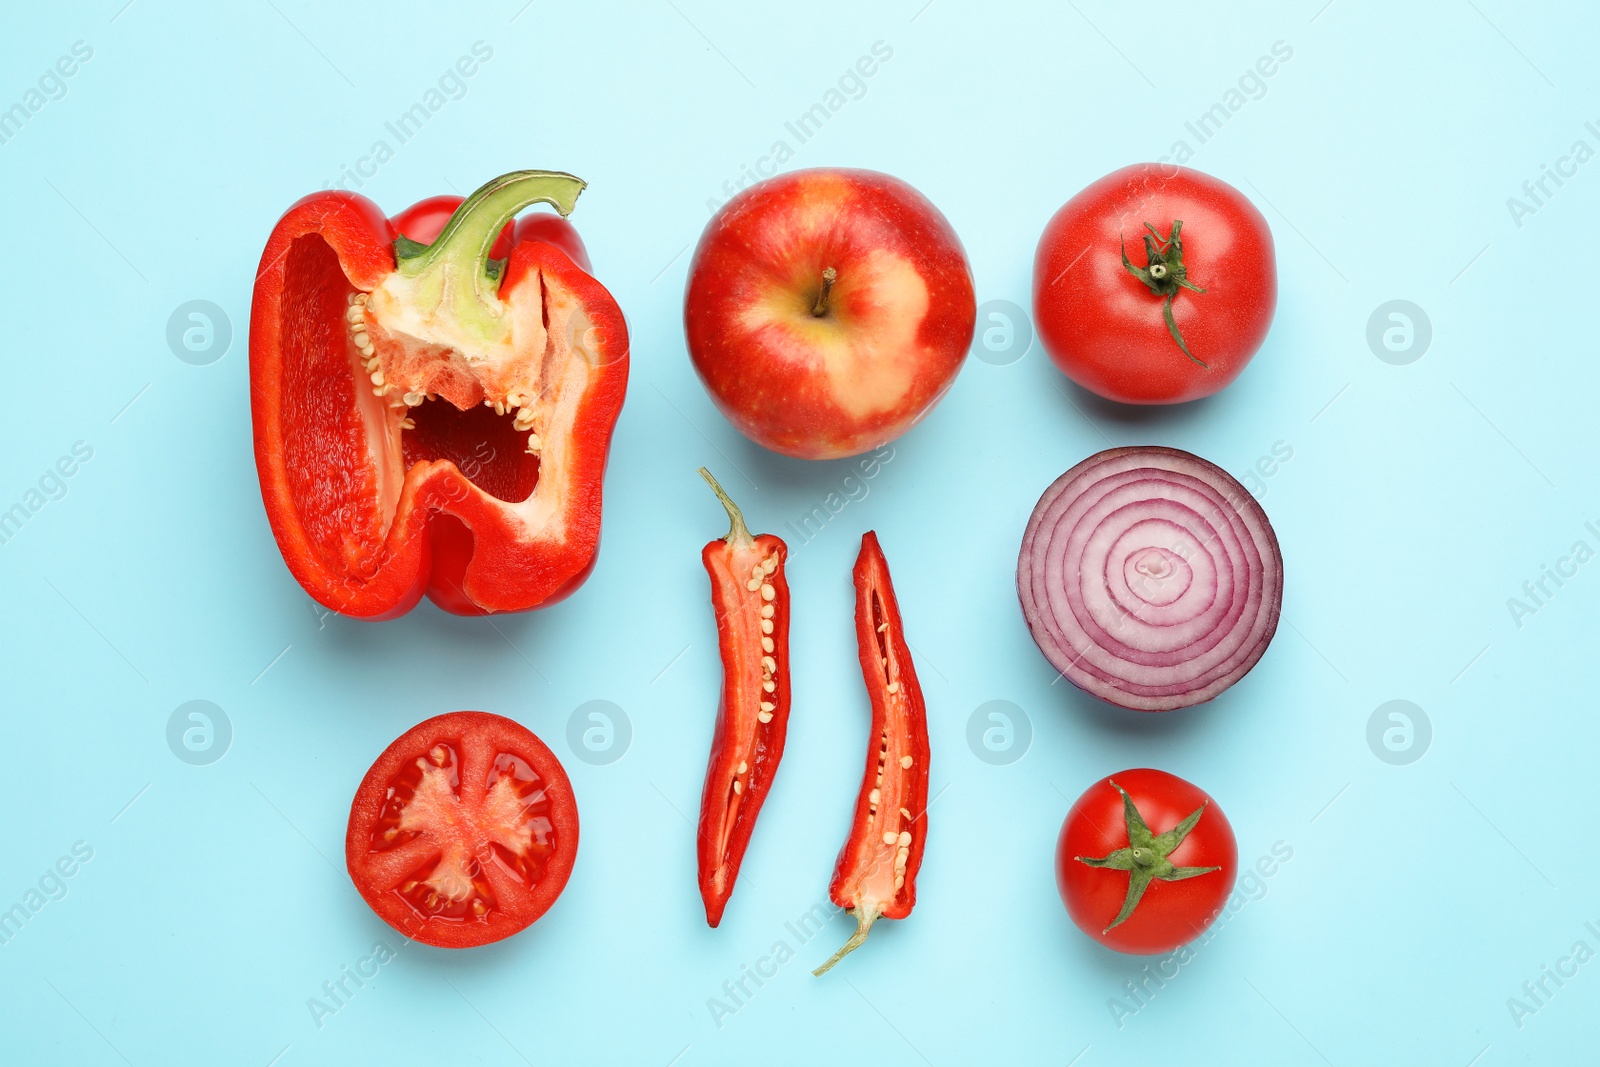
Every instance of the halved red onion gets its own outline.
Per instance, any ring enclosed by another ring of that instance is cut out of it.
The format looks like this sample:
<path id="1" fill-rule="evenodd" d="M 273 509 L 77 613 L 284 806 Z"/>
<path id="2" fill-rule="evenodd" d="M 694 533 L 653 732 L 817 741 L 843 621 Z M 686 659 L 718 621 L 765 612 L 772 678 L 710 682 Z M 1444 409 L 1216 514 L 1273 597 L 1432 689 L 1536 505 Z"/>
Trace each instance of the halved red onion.
<path id="1" fill-rule="evenodd" d="M 1033 511 L 1022 542 L 1017 581 L 1022 608 L 1033 637 L 1048 659 L 1069 681 L 1102 700 L 1135 710 L 1168 711 L 1210 700 L 1240 679 L 1261 658 L 1277 627 L 1282 600 L 1282 558 L 1277 539 L 1262 508 L 1237 480 L 1215 465 L 1183 450 L 1152 446 L 1108 449 L 1072 467 L 1047 489 Z"/>

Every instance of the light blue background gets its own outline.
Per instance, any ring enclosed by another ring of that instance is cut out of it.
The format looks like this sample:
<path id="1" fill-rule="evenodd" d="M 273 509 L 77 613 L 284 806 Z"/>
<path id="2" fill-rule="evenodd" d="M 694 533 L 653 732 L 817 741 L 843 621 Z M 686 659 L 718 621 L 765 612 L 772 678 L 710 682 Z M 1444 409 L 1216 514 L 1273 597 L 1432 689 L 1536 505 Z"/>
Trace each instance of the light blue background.
<path id="1" fill-rule="evenodd" d="M 1 551 L 5 738 L 0 908 L 11 905 L 80 840 L 94 855 L 0 952 L 0 1060 L 29 1064 L 991 1062 L 1110 1064 L 1155 1052 L 1193 1062 L 1520 1064 L 1593 1049 L 1600 962 L 1590 962 L 1517 1026 L 1506 1002 L 1597 927 L 1595 645 L 1600 563 L 1589 563 L 1519 628 L 1506 603 L 1597 522 L 1593 259 L 1600 162 L 1591 162 L 1518 227 L 1505 202 L 1600 124 L 1592 9 L 1479 0 L 1390 5 L 1352 0 L 1187 5 L 895 2 L 751 6 L 726 0 L 577 4 L 504 0 L 448 15 L 416 2 L 375 10 L 294 0 L 214 5 L 108 0 L 76 9 L 12 6 L 0 42 L 0 108 L 82 39 L 94 56 L 0 151 L 0 263 L 8 410 L 0 426 L 0 509 L 12 505 L 78 440 L 95 454 Z M 574 218 L 632 327 L 633 379 L 613 445 L 601 562 L 587 587 L 556 609 L 488 622 L 421 609 L 377 626 L 321 616 L 283 567 L 263 515 L 250 452 L 246 340 L 252 273 L 271 224 L 293 200 L 332 181 L 479 39 L 494 56 L 362 189 L 389 210 L 523 166 L 568 169 L 591 182 Z M 841 485 L 849 465 L 790 462 L 748 445 L 715 411 L 688 366 L 679 321 L 688 254 L 716 198 L 879 40 L 894 54 L 791 163 L 881 168 L 911 181 L 946 212 L 969 249 L 980 299 L 1028 304 L 1032 249 L 1045 220 L 1071 193 L 1112 168 L 1160 156 L 1278 40 L 1294 54 L 1192 160 L 1255 198 L 1277 237 L 1282 297 L 1270 338 L 1243 378 L 1216 399 L 1173 410 L 1120 412 L 1069 388 L 1037 347 L 1009 366 L 969 360 L 949 396 L 821 535 L 805 544 L 786 527 Z M 1145 441 L 1190 448 L 1241 476 L 1281 441 L 1294 456 L 1261 485 L 1287 557 L 1283 626 L 1257 670 L 1213 705 L 1161 717 L 1120 713 L 1057 683 L 1024 629 L 1012 583 L 1027 513 L 1049 480 L 1094 450 Z M 568 891 L 543 922 L 507 943 L 460 953 L 408 946 L 318 1028 L 306 1001 L 394 936 L 353 893 L 339 855 L 351 791 L 383 745 L 421 718 L 462 707 L 513 715 L 553 744 L 572 774 L 584 821 L 581 855 Z M 1234 821 L 1245 863 L 1284 841 L 1294 854 L 1169 983 L 1118 1025 L 1109 1003 L 1147 962 L 1104 952 L 1071 926 L 1052 883 L 1054 837 L 1070 801 L 1096 777 L 1138 764 L 1167 768 L 1209 789 Z M 720 676 L 699 548 L 724 522 L 694 468 L 716 470 L 756 526 L 791 537 L 797 695 L 787 756 L 721 930 L 704 928 L 691 838 Z M 807 975 L 849 932 L 843 916 L 804 945 L 784 925 L 823 899 L 859 778 L 867 713 L 851 642 L 849 566 L 869 526 L 888 551 L 930 706 L 935 802 L 917 909 L 820 982 Z M 232 749 L 209 767 L 181 763 L 164 740 L 168 716 L 190 699 L 215 701 L 232 721 Z M 1432 720 L 1432 748 L 1408 767 L 1380 762 L 1365 740 L 1369 715 L 1389 699 L 1414 700 Z M 1432 322 L 1432 347 L 1408 367 L 1380 362 L 1364 338 L 1373 309 L 1396 297 L 1418 303 Z M 232 348 L 207 367 L 180 362 L 164 338 L 174 308 L 214 300 L 232 321 Z M 569 716 L 588 700 L 614 701 L 632 721 L 632 746 L 609 766 L 579 760 L 566 739 Z M 1034 737 L 1020 762 L 982 763 L 965 741 L 973 709 L 998 698 L 1023 708 Z M 707 1004 L 783 939 L 797 955 L 719 1027 Z"/>

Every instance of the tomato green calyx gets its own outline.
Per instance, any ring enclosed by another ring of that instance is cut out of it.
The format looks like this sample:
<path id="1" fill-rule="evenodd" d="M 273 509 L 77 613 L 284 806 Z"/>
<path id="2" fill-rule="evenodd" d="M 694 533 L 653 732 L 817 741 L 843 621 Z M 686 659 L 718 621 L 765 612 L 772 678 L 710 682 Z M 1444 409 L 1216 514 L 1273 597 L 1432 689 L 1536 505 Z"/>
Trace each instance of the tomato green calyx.
<path id="1" fill-rule="evenodd" d="M 861 946 L 865 942 L 872 926 L 882 912 L 876 907 L 858 907 L 851 913 L 857 921 L 857 929 L 839 950 L 824 963 L 812 972 L 814 977 L 820 977 L 836 965 L 842 958 Z"/>
<path id="2" fill-rule="evenodd" d="M 817 297 L 812 308 L 812 315 L 819 318 L 823 317 L 829 312 L 829 300 L 831 292 L 837 278 L 837 271 L 832 267 L 828 267 L 822 273 L 822 283 Z"/>
<path id="3" fill-rule="evenodd" d="M 467 330 L 488 342 L 504 336 L 503 306 L 499 298 L 499 281 L 505 263 L 488 257 L 505 224 L 534 203 L 550 203 L 563 218 L 571 212 L 587 183 L 567 173 L 528 170 L 508 173 L 488 182 L 460 204 L 436 239 L 427 246 L 400 236 L 395 242 L 397 273 L 412 282 L 415 303 L 429 311 L 448 314 Z"/>
<path id="4" fill-rule="evenodd" d="M 1116 850 L 1102 858 L 1076 857 L 1078 861 L 1092 867 L 1128 871 L 1130 876 L 1128 891 L 1119 914 L 1102 932 L 1108 932 L 1130 918 L 1152 880 L 1177 881 L 1219 871 L 1220 867 L 1178 867 L 1166 858 L 1178 847 L 1199 822 L 1205 810 L 1204 803 L 1172 829 L 1158 835 L 1152 833 L 1128 793 L 1114 782 L 1109 783 L 1122 795 L 1129 847 Z"/>
<path id="5" fill-rule="evenodd" d="M 1172 311 L 1173 300 L 1180 290 L 1185 289 L 1198 293 L 1205 293 L 1206 289 L 1189 282 L 1184 264 L 1181 236 L 1182 220 L 1174 220 L 1170 236 L 1163 238 L 1158 230 L 1148 223 L 1143 224 L 1148 232 L 1143 236 L 1148 264 L 1143 268 L 1137 267 L 1129 259 L 1123 239 L 1122 244 L 1122 262 L 1125 268 L 1147 286 L 1155 295 L 1164 296 L 1163 316 L 1170 334 L 1186 356 L 1200 367 L 1209 369 L 1208 365 L 1191 353 L 1175 321 Z"/>
<path id="6" fill-rule="evenodd" d="M 701 467 L 698 472 L 710 486 L 727 512 L 730 522 L 730 531 L 723 539 L 730 544 L 747 545 L 753 541 L 741 511 L 706 467 Z"/>

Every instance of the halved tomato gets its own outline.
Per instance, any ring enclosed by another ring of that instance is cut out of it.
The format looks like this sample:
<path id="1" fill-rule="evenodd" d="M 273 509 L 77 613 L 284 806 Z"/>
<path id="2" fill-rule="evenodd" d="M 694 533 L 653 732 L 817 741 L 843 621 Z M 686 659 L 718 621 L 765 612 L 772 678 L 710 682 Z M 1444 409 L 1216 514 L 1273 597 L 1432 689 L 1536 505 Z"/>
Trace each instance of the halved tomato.
<path id="1" fill-rule="evenodd" d="M 519 932 L 543 915 L 565 888 L 578 847 L 578 814 L 570 782 L 556 755 L 533 733 L 510 719 L 484 712 L 462 711 L 433 717 L 408 730 L 380 755 L 360 784 L 352 804 L 346 839 L 346 866 L 358 891 L 379 917 L 410 939 L 441 947 L 464 948 L 493 942 Z"/>

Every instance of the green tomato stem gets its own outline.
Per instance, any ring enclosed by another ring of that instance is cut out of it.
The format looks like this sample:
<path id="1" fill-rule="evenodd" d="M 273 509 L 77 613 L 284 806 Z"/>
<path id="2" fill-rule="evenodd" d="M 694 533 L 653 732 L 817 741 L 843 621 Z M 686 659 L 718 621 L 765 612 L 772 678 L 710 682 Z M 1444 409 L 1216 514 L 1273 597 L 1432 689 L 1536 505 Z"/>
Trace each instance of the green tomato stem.
<path id="1" fill-rule="evenodd" d="M 1153 294 L 1164 297 L 1162 314 L 1170 335 L 1186 357 L 1199 366 L 1208 369 L 1208 364 L 1194 356 L 1189 349 L 1172 312 L 1173 300 L 1181 290 L 1186 289 L 1196 293 L 1205 293 L 1205 289 L 1189 281 L 1184 263 L 1181 233 L 1183 222 L 1175 219 L 1169 236 L 1164 238 L 1149 222 L 1144 225 L 1147 232 L 1144 236 L 1147 264 L 1144 268 L 1136 267 L 1128 257 L 1124 240 L 1122 244 L 1122 262 L 1125 268 L 1149 288 Z"/>

